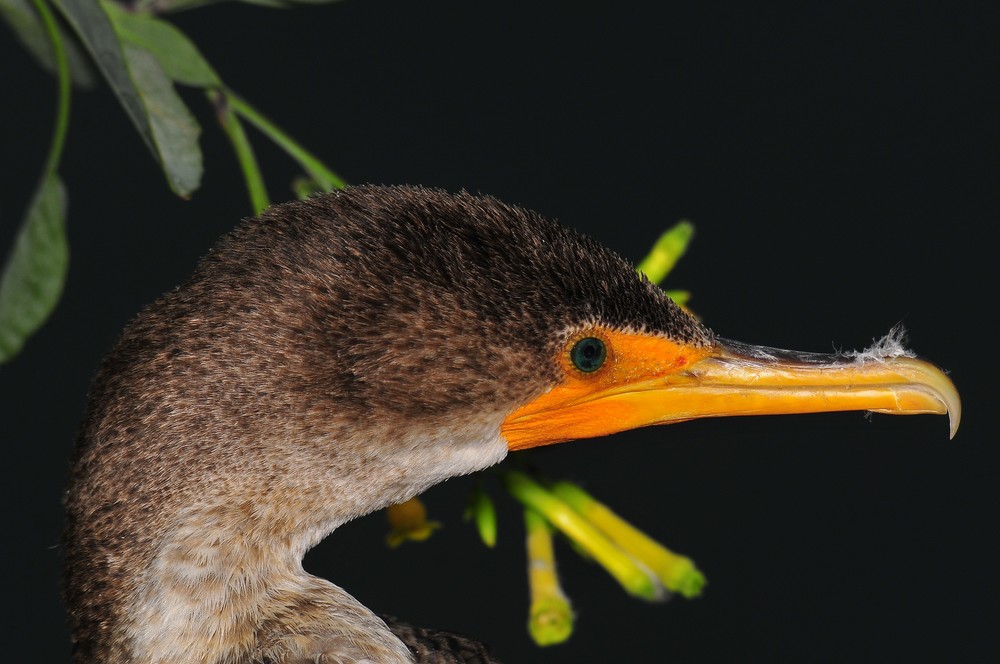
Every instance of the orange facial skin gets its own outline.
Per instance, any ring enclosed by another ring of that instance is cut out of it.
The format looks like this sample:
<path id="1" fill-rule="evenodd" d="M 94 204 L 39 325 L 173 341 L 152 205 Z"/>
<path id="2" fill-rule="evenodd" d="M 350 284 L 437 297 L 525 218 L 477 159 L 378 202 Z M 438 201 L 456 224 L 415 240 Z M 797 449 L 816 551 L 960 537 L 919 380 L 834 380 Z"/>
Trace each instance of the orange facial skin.
<path id="1" fill-rule="evenodd" d="M 597 328 L 574 335 L 560 354 L 559 361 L 565 377 L 563 382 L 515 411 L 505 421 L 501 430 L 511 450 L 516 450 L 568 441 L 573 439 L 597 437 L 649 424 L 649 410 L 643 399 L 635 398 L 636 390 L 646 386 L 663 386 L 669 384 L 671 376 L 681 374 L 694 363 L 708 356 L 709 349 L 686 346 L 658 336 Z M 599 369 L 591 373 L 583 373 L 574 366 L 570 357 L 570 350 L 576 342 L 585 337 L 596 337 L 603 341 L 607 349 L 607 358 Z"/>

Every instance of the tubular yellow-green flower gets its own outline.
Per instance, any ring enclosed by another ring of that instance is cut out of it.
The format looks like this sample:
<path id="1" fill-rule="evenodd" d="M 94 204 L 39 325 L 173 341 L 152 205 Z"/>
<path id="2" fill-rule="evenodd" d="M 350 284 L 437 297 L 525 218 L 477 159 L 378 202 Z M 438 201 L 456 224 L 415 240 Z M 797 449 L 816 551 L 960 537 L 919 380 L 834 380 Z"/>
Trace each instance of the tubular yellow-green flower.
<path id="1" fill-rule="evenodd" d="M 552 525 L 578 544 L 597 562 L 603 566 L 630 594 L 652 601 L 664 599 L 663 588 L 659 581 L 645 570 L 626 553 L 603 534 L 583 516 L 566 503 L 544 488 L 523 472 L 509 470 L 504 477 L 507 488 L 513 496 L 525 505 L 543 515 Z"/>
<path id="2" fill-rule="evenodd" d="M 568 639 L 573 629 L 573 612 L 569 601 L 561 589 L 556 571 L 551 528 L 545 518 L 529 508 L 525 510 L 526 540 L 530 594 L 531 598 L 528 627 L 529 633 L 537 645 L 544 646 L 559 644 Z"/>
<path id="3" fill-rule="evenodd" d="M 480 537 L 485 545 L 491 549 L 495 546 L 497 538 L 497 519 L 495 506 L 492 499 L 478 483 L 473 490 L 465 515 L 465 520 L 474 520 Z"/>
<path id="4" fill-rule="evenodd" d="M 636 268 L 640 273 L 645 274 L 650 281 L 656 284 L 660 284 L 673 268 L 678 260 L 682 257 L 694 233 L 694 226 L 689 221 L 681 221 L 661 235 L 649 253 Z"/>
<path id="5" fill-rule="evenodd" d="M 419 498 L 415 497 L 404 502 L 388 507 L 386 511 L 391 530 L 386 539 L 388 545 L 392 548 L 396 548 L 406 541 L 423 541 L 429 538 L 433 531 L 441 527 L 441 523 L 428 521 L 426 508 Z"/>
<path id="6" fill-rule="evenodd" d="M 689 598 L 698 596 L 707 580 L 690 559 L 671 551 L 634 527 L 573 483 L 562 481 L 551 486 L 552 493 L 582 515 L 621 548 L 652 571 L 664 586 Z"/>

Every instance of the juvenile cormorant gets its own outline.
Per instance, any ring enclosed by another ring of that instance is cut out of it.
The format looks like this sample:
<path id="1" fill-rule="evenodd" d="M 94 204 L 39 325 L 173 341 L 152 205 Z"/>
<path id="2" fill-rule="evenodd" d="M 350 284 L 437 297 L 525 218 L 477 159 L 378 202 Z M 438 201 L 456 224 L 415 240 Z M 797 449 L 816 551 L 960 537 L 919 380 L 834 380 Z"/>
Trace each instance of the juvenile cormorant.
<path id="1" fill-rule="evenodd" d="M 411 187 L 365 186 L 273 207 L 222 238 L 186 283 L 158 299 L 130 323 L 96 375 L 77 446 L 66 497 L 65 586 L 76 662 L 116 664 L 247 664 L 252 663 L 462 661 L 462 656 L 432 653 L 437 634 L 395 626 L 395 631 L 341 588 L 302 571 L 303 554 L 344 522 L 415 495 L 445 479 L 489 467 L 514 450 L 706 416 L 866 409 L 891 413 L 949 413 L 953 435 L 959 420 L 959 398 L 949 379 L 933 365 L 900 352 L 830 356 L 779 351 L 723 340 L 678 306 L 620 257 L 589 239 L 534 214 L 489 197 Z"/>

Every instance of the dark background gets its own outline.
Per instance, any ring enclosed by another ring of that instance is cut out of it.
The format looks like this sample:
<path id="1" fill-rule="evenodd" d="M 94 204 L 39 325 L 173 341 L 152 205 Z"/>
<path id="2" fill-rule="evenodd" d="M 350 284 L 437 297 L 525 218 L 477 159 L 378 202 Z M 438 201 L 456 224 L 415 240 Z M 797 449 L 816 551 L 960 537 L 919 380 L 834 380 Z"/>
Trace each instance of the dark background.
<path id="1" fill-rule="evenodd" d="M 426 502 L 447 527 L 427 543 L 386 551 L 381 514 L 345 526 L 307 556 L 305 567 L 342 585 L 375 610 L 481 637 L 507 662 L 654 661 L 980 661 L 998 653 L 996 438 L 995 263 L 992 227 L 997 220 L 997 19 L 989 3 L 805 3 L 783 10 L 744 4 L 685 3 L 652 9 L 606 4 L 367 1 L 281 11 L 226 4 L 175 16 L 227 82 L 354 183 L 413 183 L 490 193 L 537 210 L 593 235 L 636 260 L 664 227 L 685 216 L 697 224 L 696 242 L 667 285 L 693 290 L 692 307 L 722 336 L 815 352 L 865 347 L 901 320 L 911 332 L 911 347 L 951 371 L 966 411 L 956 441 L 948 442 L 946 418 L 847 414 L 706 420 L 540 450 L 533 460 L 550 475 L 575 479 L 660 540 L 695 559 L 710 581 L 703 597 L 650 606 L 625 595 L 604 572 L 559 546 L 563 583 L 579 615 L 569 643 L 540 651 L 526 635 L 527 590 L 520 517 L 511 500 L 494 491 L 501 506 L 501 541 L 487 551 L 460 518 L 470 481 L 458 478 L 428 492 Z M 199 93 L 184 93 L 204 125 L 205 184 L 189 203 L 175 199 L 108 90 L 76 95 L 62 173 L 69 188 L 72 261 L 64 302 L 20 357 L 0 369 L 3 466 L 3 649 L 8 661 L 68 662 L 68 643 L 57 591 L 61 486 L 89 379 L 124 323 L 145 303 L 183 279 L 214 239 L 248 211 L 236 164 Z M 5 252 L 45 157 L 54 98 L 52 83 L 0 28 L 0 246 Z M 295 166 L 252 133 L 276 200 L 287 199 Z"/>

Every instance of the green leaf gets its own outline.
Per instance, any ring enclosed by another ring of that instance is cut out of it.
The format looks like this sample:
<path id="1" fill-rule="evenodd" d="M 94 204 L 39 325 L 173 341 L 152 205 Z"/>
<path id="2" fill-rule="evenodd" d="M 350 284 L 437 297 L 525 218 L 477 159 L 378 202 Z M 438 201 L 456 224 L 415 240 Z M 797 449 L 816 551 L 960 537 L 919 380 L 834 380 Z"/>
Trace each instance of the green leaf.
<path id="1" fill-rule="evenodd" d="M 156 150 L 151 129 L 142 100 L 131 79 L 118 38 L 110 21 L 98 3 L 93 0 L 52 0 L 76 32 L 138 131 L 140 136 L 149 149 L 156 155 Z"/>
<path id="2" fill-rule="evenodd" d="M 60 8 L 90 52 L 141 136 L 161 165 L 171 189 L 180 196 L 187 197 L 199 186 L 202 172 L 201 153 L 197 143 L 200 128 L 173 88 L 171 81 L 153 55 L 144 49 L 131 44 L 122 45 L 109 18 L 98 3 L 91 0 L 53 0 Z"/>
<path id="3" fill-rule="evenodd" d="M 17 38 L 45 70 L 55 73 L 56 67 L 52 53 L 51 42 L 45 32 L 45 28 L 31 4 L 26 0 L 0 0 L 0 14 L 6 21 Z M 60 38 L 65 47 L 73 83 L 80 88 L 91 89 L 95 83 L 94 73 L 76 40 L 67 35 L 65 30 L 59 27 Z"/>
<path id="4" fill-rule="evenodd" d="M 122 41 L 141 47 L 152 53 L 169 77 L 176 82 L 197 87 L 221 87 L 220 79 L 195 46 L 183 33 L 174 26 L 149 14 L 129 12 L 116 3 L 102 0 L 101 4 L 107 13 Z"/>
<path id="5" fill-rule="evenodd" d="M 312 5 L 329 4 L 339 0 L 240 0 L 246 4 L 249 4 L 272 8 L 284 9 L 288 8 L 292 8 L 298 5 Z"/>
<path id="6" fill-rule="evenodd" d="M 187 9 L 195 8 L 212 4 L 216 4 L 223 0 L 135 0 L 133 7 L 135 11 L 146 12 L 150 12 L 160 14 L 175 11 L 181 11 Z"/>
<path id="7" fill-rule="evenodd" d="M 135 9 L 139 11 L 151 11 L 157 13 L 163 13 L 180 11 L 218 3 L 223 0 L 137 0 L 134 4 Z M 291 8 L 297 5 L 309 5 L 328 4 L 339 0 L 240 0 L 246 4 L 256 5 L 270 8 L 283 9 Z"/>
<path id="8" fill-rule="evenodd" d="M 186 197 L 199 187 L 203 169 L 201 152 L 198 142 L 200 127 L 175 90 L 171 81 L 155 57 L 149 51 L 128 43 L 123 46 L 128 68 L 149 122 L 153 141 L 171 189 L 180 196 Z"/>
<path id="9" fill-rule="evenodd" d="M 57 304 L 64 285 L 67 271 L 69 250 L 65 232 L 66 198 L 65 190 L 57 175 L 53 174 L 46 178 L 32 200 L 0 277 L 0 363 L 7 361 L 19 351 L 29 336 L 43 324 Z"/>

